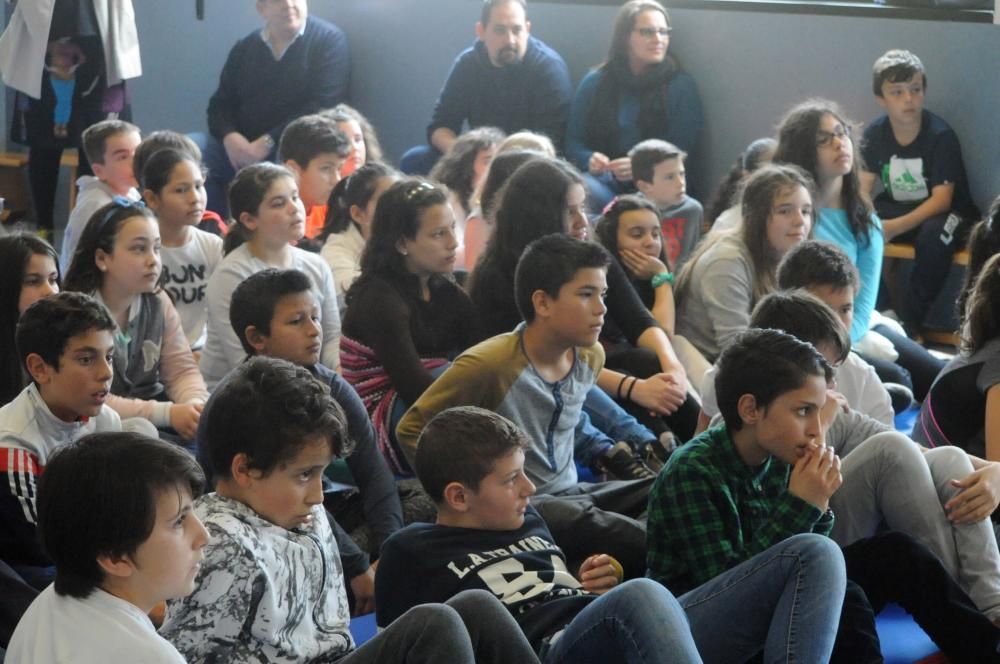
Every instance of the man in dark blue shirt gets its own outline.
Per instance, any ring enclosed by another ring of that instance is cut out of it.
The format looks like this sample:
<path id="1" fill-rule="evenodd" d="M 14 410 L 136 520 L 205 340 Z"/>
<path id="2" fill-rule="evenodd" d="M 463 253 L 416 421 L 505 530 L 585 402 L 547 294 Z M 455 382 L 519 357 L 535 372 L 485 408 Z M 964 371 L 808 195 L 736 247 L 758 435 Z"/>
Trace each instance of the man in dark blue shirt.
<path id="1" fill-rule="evenodd" d="M 237 42 L 230 52 L 221 74 L 219 86 L 210 99 L 207 112 L 209 135 L 203 142 L 203 157 L 209 173 L 206 185 L 209 209 L 226 217 L 225 187 L 239 168 L 270 158 L 275 161 L 275 149 L 285 125 L 299 117 L 332 107 L 347 99 L 350 65 L 346 36 L 339 28 L 323 20 L 308 16 L 307 0 L 257 0 L 256 7 L 265 25 Z"/>
<path id="2" fill-rule="evenodd" d="M 572 92 L 567 65 L 559 54 L 539 40 L 530 36 L 531 23 L 526 18 L 524 0 L 484 0 L 480 21 L 476 25 L 477 42 L 457 56 L 438 99 L 427 132 L 429 145 L 410 148 L 400 162 L 401 169 L 409 173 L 427 173 L 439 157 L 450 148 L 466 123 L 468 127 L 495 126 L 509 133 L 521 130 L 530 130 L 548 135 L 558 147 L 561 143 L 568 118 Z"/>

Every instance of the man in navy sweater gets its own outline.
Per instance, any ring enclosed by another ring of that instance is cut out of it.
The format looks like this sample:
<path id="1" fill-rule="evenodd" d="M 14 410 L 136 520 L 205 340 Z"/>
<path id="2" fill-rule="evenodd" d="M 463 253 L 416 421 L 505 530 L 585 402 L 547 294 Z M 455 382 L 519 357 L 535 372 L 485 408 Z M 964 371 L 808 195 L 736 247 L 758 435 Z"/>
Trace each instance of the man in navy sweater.
<path id="1" fill-rule="evenodd" d="M 307 0 L 256 0 L 256 7 L 265 25 L 238 41 L 230 52 L 221 74 L 218 88 L 210 99 L 207 112 L 209 135 L 202 146 L 204 158 L 209 174 L 206 184 L 209 209 L 227 217 L 225 187 L 239 168 L 268 159 L 275 160 L 275 149 L 285 125 L 299 117 L 332 107 L 347 99 L 350 66 L 347 39 L 342 30 L 327 22 L 308 15 Z"/>
<path id="2" fill-rule="evenodd" d="M 466 122 L 469 127 L 494 126 L 510 133 L 522 130 L 530 130 L 548 135 L 557 146 L 561 145 L 568 117 L 572 93 L 567 65 L 559 54 L 539 40 L 530 36 L 531 23 L 526 18 L 524 0 L 484 0 L 480 20 L 476 25 L 477 41 L 457 57 L 440 94 L 427 130 L 428 145 L 411 148 L 402 158 L 399 166 L 406 173 L 427 173 L 440 156 L 450 148 Z"/>

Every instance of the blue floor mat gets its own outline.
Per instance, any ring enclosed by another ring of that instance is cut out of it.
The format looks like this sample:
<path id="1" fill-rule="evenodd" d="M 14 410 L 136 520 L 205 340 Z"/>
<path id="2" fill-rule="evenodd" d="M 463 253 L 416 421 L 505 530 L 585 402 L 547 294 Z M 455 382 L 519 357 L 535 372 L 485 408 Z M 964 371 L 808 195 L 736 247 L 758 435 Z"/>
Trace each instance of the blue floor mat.
<path id="1" fill-rule="evenodd" d="M 939 649 L 926 634 L 900 606 L 891 603 L 876 617 L 876 627 L 881 643 L 885 664 L 910 664 L 921 660 L 939 651 Z"/>
<path id="2" fill-rule="evenodd" d="M 357 647 L 374 637 L 377 632 L 375 614 L 371 613 L 353 618 L 350 623 L 349 629 Z"/>
<path id="3" fill-rule="evenodd" d="M 896 430 L 909 436 L 912 432 L 920 411 L 920 406 L 912 406 L 911 408 L 895 416 L 894 423 Z"/>

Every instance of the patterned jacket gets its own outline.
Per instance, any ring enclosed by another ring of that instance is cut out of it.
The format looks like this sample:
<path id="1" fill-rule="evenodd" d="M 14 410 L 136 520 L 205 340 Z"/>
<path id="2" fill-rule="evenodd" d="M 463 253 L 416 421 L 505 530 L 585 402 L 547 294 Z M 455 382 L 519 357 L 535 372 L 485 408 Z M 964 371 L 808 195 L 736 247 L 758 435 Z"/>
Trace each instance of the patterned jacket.
<path id="1" fill-rule="evenodd" d="M 166 618 L 160 631 L 190 663 L 203 662 L 277 663 L 334 661 L 355 648 L 348 629 L 350 617 L 338 549 L 322 504 L 314 507 L 312 524 L 291 531 L 269 522 L 243 503 L 212 493 L 197 499 L 194 508 L 211 535 L 193 593 L 184 599 L 169 602 Z"/>

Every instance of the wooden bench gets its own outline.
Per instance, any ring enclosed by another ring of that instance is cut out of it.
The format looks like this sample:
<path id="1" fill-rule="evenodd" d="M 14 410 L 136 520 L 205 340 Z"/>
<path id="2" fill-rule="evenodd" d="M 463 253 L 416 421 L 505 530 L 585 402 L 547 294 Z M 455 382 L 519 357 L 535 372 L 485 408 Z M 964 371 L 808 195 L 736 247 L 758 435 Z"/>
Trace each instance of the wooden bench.
<path id="1" fill-rule="evenodd" d="M 883 254 L 884 258 L 911 260 L 915 259 L 915 249 L 913 245 L 902 243 L 891 242 L 885 244 Z M 969 253 L 967 249 L 963 249 L 954 253 L 953 259 L 953 263 L 962 266 L 967 266 L 969 262 Z"/>
<path id="2" fill-rule="evenodd" d="M 915 249 L 912 244 L 893 242 L 884 244 L 883 259 L 914 260 L 915 256 Z M 922 333 L 925 339 L 932 343 L 957 347 L 959 346 L 960 339 L 957 332 L 925 329 Z M 953 264 L 965 267 L 969 265 L 969 253 L 966 248 L 955 252 L 952 260 Z M 883 278 L 891 278 L 891 273 L 884 265 Z M 898 302 L 897 294 L 892 292 L 893 288 L 889 287 L 892 301 Z"/>
<path id="3" fill-rule="evenodd" d="M 4 191 L 5 196 L 8 200 L 7 208 L 4 213 L 5 220 L 10 210 L 28 210 L 31 206 L 30 195 L 25 184 L 25 180 L 20 174 L 25 172 L 28 162 L 28 152 L 0 152 L 0 171 L 7 169 L 14 169 L 18 174 L 13 177 L 0 178 L 4 183 L 5 189 L 10 188 L 10 192 Z M 79 166 L 79 156 L 76 149 L 68 149 L 63 152 L 60 162 L 60 166 L 70 169 L 70 179 L 68 187 L 68 211 L 72 210 L 76 205 L 77 189 L 76 183 Z"/>

